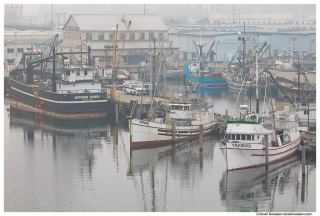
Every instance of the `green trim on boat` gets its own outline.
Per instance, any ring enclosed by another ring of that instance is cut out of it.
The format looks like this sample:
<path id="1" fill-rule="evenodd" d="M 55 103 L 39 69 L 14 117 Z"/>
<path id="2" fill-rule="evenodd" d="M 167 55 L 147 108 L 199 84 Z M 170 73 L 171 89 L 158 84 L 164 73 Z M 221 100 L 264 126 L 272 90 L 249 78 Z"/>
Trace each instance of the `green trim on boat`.
<path id="1" fill-rule="evenodd" d="M 259 124 L 259 123 L 251 121 L 227 121 L 227 123 L 235 123 L 248 124 Z"/>

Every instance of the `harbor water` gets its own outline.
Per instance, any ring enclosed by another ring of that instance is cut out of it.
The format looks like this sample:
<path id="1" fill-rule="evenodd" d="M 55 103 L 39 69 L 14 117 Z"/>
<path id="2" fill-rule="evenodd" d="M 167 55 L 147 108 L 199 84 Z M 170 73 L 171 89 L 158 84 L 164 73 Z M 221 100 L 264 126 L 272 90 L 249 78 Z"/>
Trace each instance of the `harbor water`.
<path id="1" fill-rule="evenodd" d="M 112 118 L 87 121 L 70 121 L 53 119 L 35 114 L 10 110 L 10 99 L 4 99 L 4 211 L 9 212 L 56 212 L 65 211 L 94 212 L 153 212 L 240 212 L 244 211 L 281 212 L 316 212 L 316 159 L 308 158 L 307 162 L 305 180 L 302 176 L 301 158 L 298 154 L 284 161 L 269 166 L 267 171 L 264 167 L 230 172 L 226 172 L 226 164 L 220 149 L 220 144 L 223 134 L 213 134 L 205 137 L 202 154 L 199 150 L 199 144 L 198 140 L 177 145 L 171 145 L 163 147 L 137 150 L 130 150 L 128 121 L 123 119 L 117 126 Z M 231 92 L 224 88 L 206 90 L 208 100 L 213 100 L 217 113 L 224 114 L 226 108 L 232 116 L 238 96 L 238 92 Z"/>

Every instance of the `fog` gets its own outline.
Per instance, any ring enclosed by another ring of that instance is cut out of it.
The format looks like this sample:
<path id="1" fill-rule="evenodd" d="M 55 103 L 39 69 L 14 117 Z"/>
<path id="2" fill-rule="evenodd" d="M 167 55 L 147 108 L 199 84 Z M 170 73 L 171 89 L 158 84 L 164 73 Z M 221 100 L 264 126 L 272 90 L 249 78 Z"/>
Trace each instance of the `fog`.
<path id="1" fill-rule="evenodd" d="M 161 18 L 165 23 L 169 20 L 175 20 L 180 24 L 196 24 L 199 19 L 209 18 L 211 13 L 227 13 L 234 17 L 238 14 L 245 13 L 269 13 L 271 17 L 274 14 L 290 13 L 299 16 L 312 15 L 316 15 L 316 5 L 308 4 L 274 4 L 270 5 L 264 4 L 255 5 L 241 4 L 129 4 L 123 4 L 119 5 L 113 4 L 63 4 L 48 4 L 44 5 L 26 4 L 21 5 L 5 5 L 5 17 L 4 21 L 5 25 L 19 25 L 23 24 L 28 25 L 37 25 L 52 26 L 52 18 L 53 20 L 53 25 L 63 25 L 67 20 L 70 14 L 155 14 Z"/>

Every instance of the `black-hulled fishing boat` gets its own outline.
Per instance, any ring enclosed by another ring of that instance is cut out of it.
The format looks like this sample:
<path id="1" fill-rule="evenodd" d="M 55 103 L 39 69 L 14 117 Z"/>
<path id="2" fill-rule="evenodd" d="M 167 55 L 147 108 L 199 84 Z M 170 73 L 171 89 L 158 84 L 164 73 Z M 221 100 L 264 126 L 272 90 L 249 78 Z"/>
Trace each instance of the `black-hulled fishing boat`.
<path id="1" fill-rule="evenodd" d="M 10 98 L 10 108 L 31 112 L 62 119 L 90 119 L 107 117 L 107 93 L 101 90 L 101 83 L 97 81 L 95 74 L 95 68 L 91 66 L 91 57 L 90 47 L 88 47 L 88 52 L 56 53 L 54 45 L 48 57 L 42 57 L 42 54 L 36 53 L 37 54 L 24 53 L 18 68 L 9 72 L 7 92 L 6 96 Z M 62 63 L 60 68 L 55 66 L 60 58 L 63 62 L 67 55 L 81 55 L 81 65 L 72 66 L 70 62 L 68 65 Z M 46 74 L 44 69 L 46 65 L 52 63 L 52 74 Z M 82 65 L 82 54 L 88 54 L 87 65 Z M 35 68 L 41 67 L 40 73 L 37 74 Z M 33 57 L 28 59 L 29 55 Z"/>

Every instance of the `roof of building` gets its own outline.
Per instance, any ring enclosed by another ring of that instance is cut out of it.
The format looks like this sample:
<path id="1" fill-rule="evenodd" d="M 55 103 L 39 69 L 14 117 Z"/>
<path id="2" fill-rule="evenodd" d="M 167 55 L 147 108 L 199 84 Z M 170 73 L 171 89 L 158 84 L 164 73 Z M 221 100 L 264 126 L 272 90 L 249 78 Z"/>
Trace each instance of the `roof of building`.
<path id="1" fill-rule="evenodd" d="M 131 25 L 130 30 L 135 31 L 149 31 L 154 30 L 159 31 L 168 30 L 164 23 L 158 16 L 149 14 L 120 14 L 116 15 L 106 14 L 71 14 L 66 24 L 67 24 L 70 18 L 73 17 L 75 21 L 78 25 L 82 31 L 111 31 L 119 23 L 118 30 L 121 31 L 126 31 L 126 29 L 130 20 L 132 21 Z"/>
<path id="2" fill-rule="evenodd" d="M 124 49 L 153 49 L 153 42 L 143 41 L 126 41 L 124 47 Z M 112 42 L 109 42 L 109 44 L 106 40 L 105 42 L 100 41 L 94 42 L 96 41 L 90 41 L 86 43 L 88 44 L 86 45 L 91 46 L 91 49 L 104 49 L 104 46 L 107 45 L 112 45 Z M 118 47 L 117 49 L 121 49 L 123 44 L 123 42 L 119 42 L 117 43 Z M 177 46 L 173 45 L 173 49 L 178 48 Z M 158 42 L 155 46 L 159 46 Z"/>

